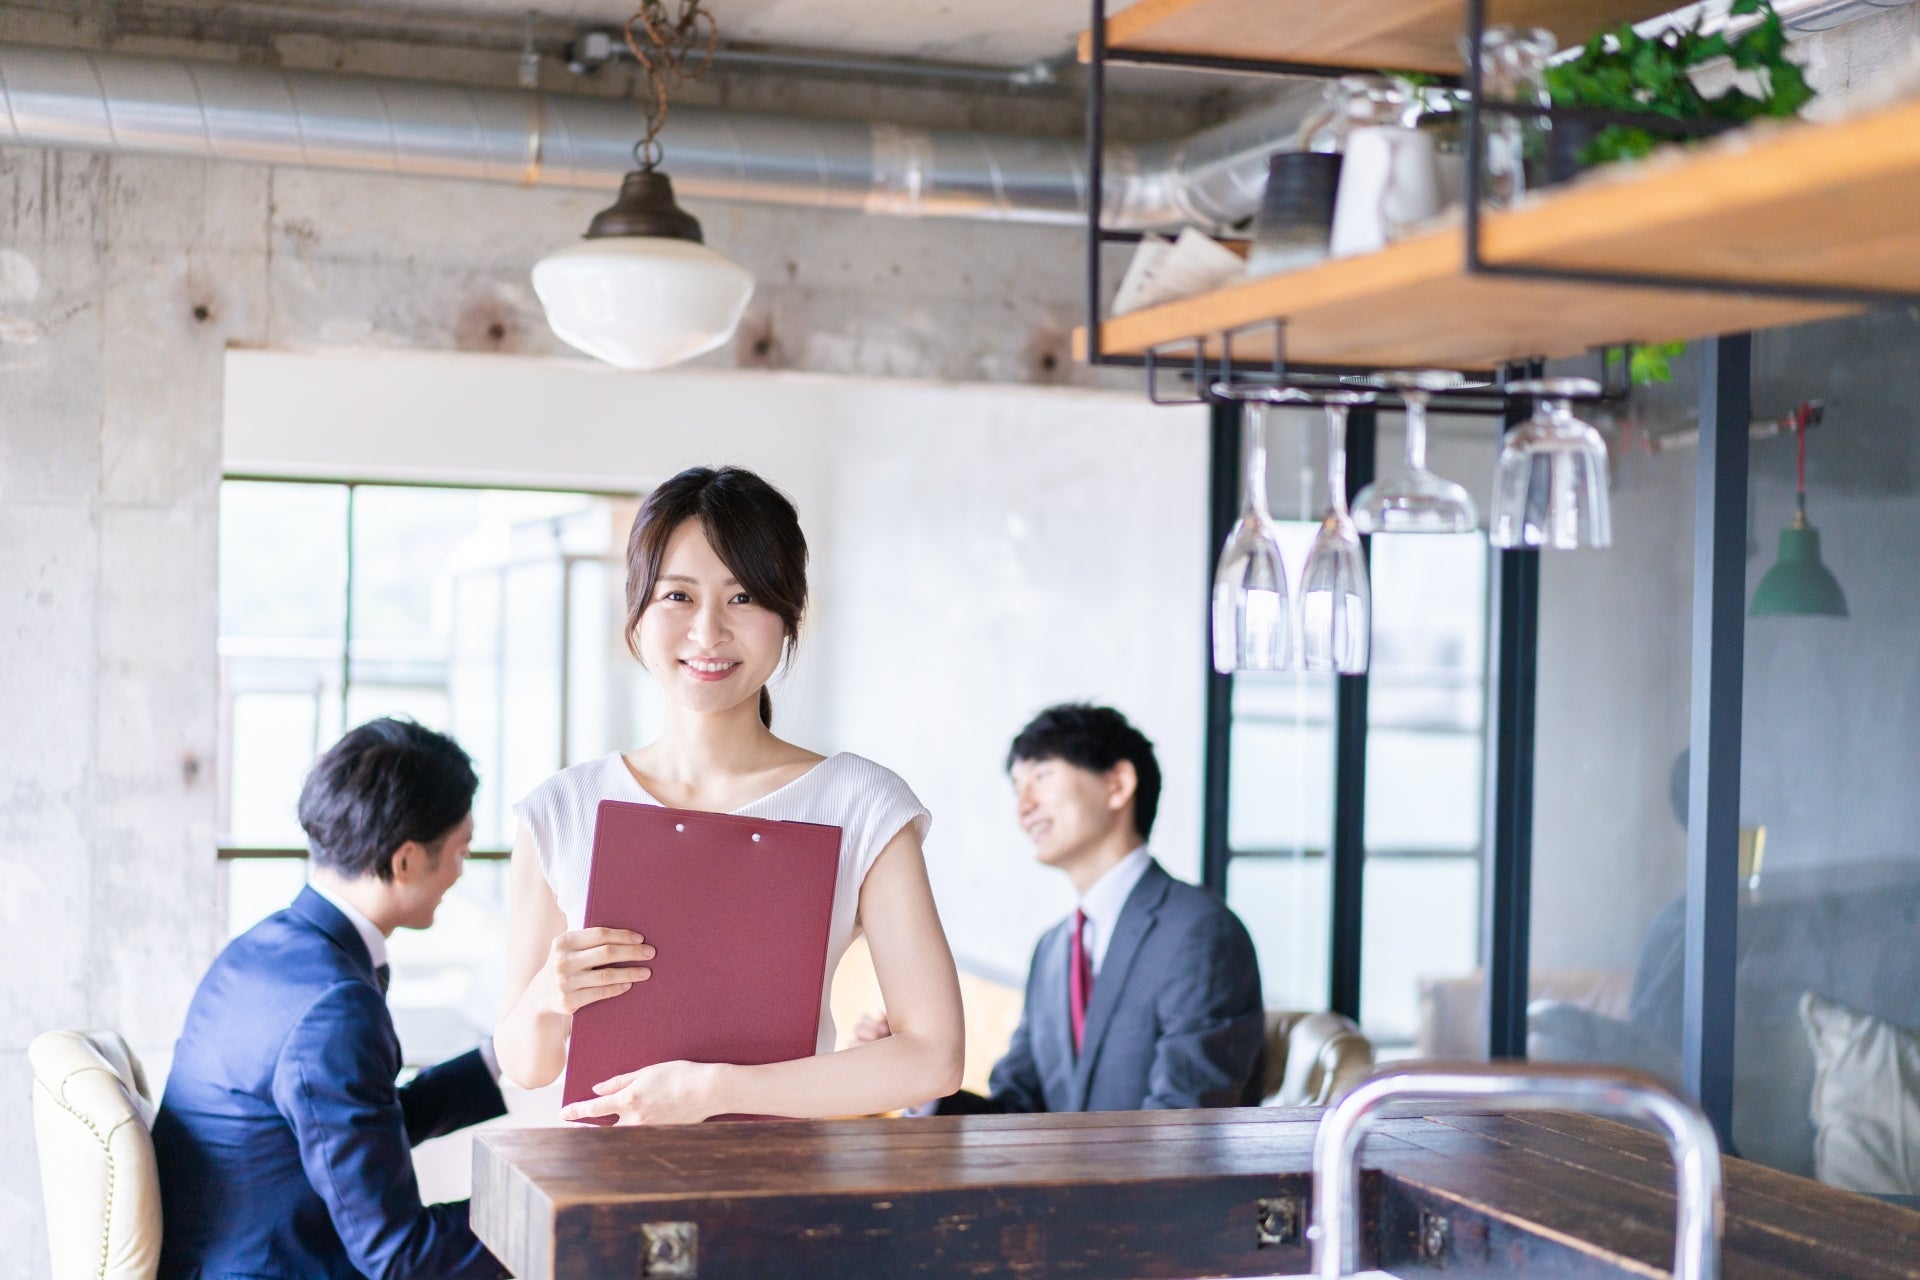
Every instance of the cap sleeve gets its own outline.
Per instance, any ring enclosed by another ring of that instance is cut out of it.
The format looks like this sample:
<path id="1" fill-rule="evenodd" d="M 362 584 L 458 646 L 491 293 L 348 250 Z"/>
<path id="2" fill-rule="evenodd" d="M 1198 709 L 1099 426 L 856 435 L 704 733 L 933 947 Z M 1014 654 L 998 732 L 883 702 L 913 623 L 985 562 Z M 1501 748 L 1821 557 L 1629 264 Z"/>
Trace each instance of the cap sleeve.
<path id="1" fill-rule="evenodd" d="M 584 908 L 587 869 L 590 861 L 592 818 L 582 816 L 594 812 L 599 797 L 593 782 L 591 765 L 574 766 L 546 779 L 510 809 L 533 837 L 543 874 L 572 927 L 578 927 Z"/>
<path id="2" fill-rule="evenodd" d="M 911 827 L 920 841 L 924 842 L 931 827 L 931 814 L 904 780 L 889 769 L 858 756 L 849 756 L 849 778 L 855 802 L 851 807 L 847 851 L 853 859 L 852 882 L 860 885 L 882 851 L 902 830 Z"/>

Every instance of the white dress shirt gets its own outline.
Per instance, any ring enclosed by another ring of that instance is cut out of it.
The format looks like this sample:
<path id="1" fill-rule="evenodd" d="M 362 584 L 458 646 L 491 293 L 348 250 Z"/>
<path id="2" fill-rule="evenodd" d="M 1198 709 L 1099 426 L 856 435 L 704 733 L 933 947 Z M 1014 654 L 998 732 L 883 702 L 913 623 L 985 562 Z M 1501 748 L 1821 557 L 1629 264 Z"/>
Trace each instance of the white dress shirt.
<path id="1" fill-rule="evenodd" d="M 365 945 L 375 969 L 388 964 L 388 952 L 386 936 L 363 913 L 320 881 L 309 881 L 309 887 L 338 909 L 353 926 Z"/>
<path id="2" fill-rule="evenodd" d="M 1126 901 L 1147 869 L 1152 855 L 1144 843 L 1131 852 L 1090 887 L 1077 904 L 1087 919 L 1083 938 L 1094 974 L 1097 978 Z"/>

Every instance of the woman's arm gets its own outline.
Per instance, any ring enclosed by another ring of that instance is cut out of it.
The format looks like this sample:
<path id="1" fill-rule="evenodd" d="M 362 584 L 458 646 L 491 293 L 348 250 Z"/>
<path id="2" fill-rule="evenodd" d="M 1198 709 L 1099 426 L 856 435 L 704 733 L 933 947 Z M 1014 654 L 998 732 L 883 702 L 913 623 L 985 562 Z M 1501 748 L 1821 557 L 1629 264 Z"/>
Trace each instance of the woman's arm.
<path id="1" fill-rule="evenodd" d="M 959 1088 L 963 1068 L 964 1028 L 957 975 L 933 899 L 918 836 L 910 824 L 891 840 L 866 875 L 858 906 L 893 1033 L 888 1038 L 790 1062 L 755 1066 L 669 1062 L 614 1078 L 595 1089 L 603 1096 L 565 1109 L 564 1120 L 614 1114 L 620 1123 L 677 1123 L 698 1121 L 717 1114 L 753 1114 L 808 1118 L 880 1113 L 948 1094 Z"/>
<path id="2" fill-rule="evenodd" d="M 511 919 L 502 1017 L 494 1035 L 495 1051 L 503 1076 L 524 1088 L 539 1088 L 554 1081 L 564 1068 L 573 1013 L 581 1006 L 622 993 L 651 976 L 650 970 L 606 966 L 653 959 L 654 951 L 639 934 L 610 928 L 566 932 L 566 921 L 543 874 L 533 835 L 523 823 L 517 834 L 510 865 Z"/>

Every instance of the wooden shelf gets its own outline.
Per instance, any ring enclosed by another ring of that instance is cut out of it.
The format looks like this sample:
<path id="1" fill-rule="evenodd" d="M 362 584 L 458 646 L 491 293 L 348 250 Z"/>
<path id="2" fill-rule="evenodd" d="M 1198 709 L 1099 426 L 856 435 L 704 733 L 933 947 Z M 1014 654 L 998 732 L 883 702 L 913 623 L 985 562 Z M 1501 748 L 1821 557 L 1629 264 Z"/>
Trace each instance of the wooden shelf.
<path id="1" fill-rule="evenodd" d="M 1110 48 L 1307 63 L 1319 65 L 1458 73 L 1462 67 L 1459 42 L 1465 26 L 1462 0 L 1343 0 L 1313 3 L 1284 3 L 1279 0 L 1141 0 L 1107 19 L 1107 41 Z M 1659 0 L 1491 0 L 1488 22 L 1548 28 L 1564 48 L 1581 42 L 1602 29 L 1655 16 L 1674 7 Z M 1091 58 L 1091 34 L 1082 33 L 1079 49 L 1082 62 Z"/>
<path id="2" fill-rule="evenodd" d="M 1920 293 L 1920 102 L 1908 102 L 1842 123 L 1773 126 L 1730 136 L 1691 152 L 1671 151 L 1535 199 L 1519 210 L 1490 214 L 1483 224 L 1485 260 L 1601 271 L 1624 271 Z M 1304 362 L 1368 366 L 1423 365 L 1482 368 L 1532 356 L 1565 357 L 1613 343 L 1683 340 L 1833 317 L 1860 308 L 1709 292 L 1565 283 L 1465 274 L 1462 231 L 1456 226 L 1402 241 L 1379 253 L 1328 262 L 1110 319 L 1103 327 L 1104 351 L 1139 355 L 1157 347 L 1176 360 L 1204 335 L 1217 353 L 1220 334 L 1284 317 L 1288 357 Z M 1234 338 L 1235 357 L 1264 358 L 1271 354 L 1271 330 L 1255 329 Z M 1084 330 L 1076 332 L 1076 350 L 1085 358 Z"/>

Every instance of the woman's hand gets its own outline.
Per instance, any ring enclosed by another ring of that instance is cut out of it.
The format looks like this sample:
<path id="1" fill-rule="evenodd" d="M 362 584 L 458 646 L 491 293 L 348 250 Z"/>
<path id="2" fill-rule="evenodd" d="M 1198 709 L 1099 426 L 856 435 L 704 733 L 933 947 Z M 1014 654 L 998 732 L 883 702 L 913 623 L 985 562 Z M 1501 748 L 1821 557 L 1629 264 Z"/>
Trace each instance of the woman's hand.
<path id="1" fill-rule="evenodd" d="M 890 1037 L 892 1033 L 889 1020 L 885 1012 L 862 1014 L 855 1024 L 852 1033 L 853 1042 L 859 1044 L 870 1043 Z"/>
<path id="2" fill-rule="evenodd" d="M 671 1060 L 611 1078 L 593 1087 L 598 1097 L 562 1109 L 561 1119 L 572 1122 L 612 1115 L 618 1125 L 696 1123 L 727 1110 L 719 1099 L 722 1065 Z"/>
<path id="3" fill-rule="evenodd" d="M 531 995 L 541 1011 L 568 1017 L 588 1004 L 620 995 L 651 976 L 650 968 L 630 966 L 653 959 L 656 953 L 640 934 L 625 929 L 593 928 L 562 933 L 551 941 L 545 961 L 533 979 Z"/>

